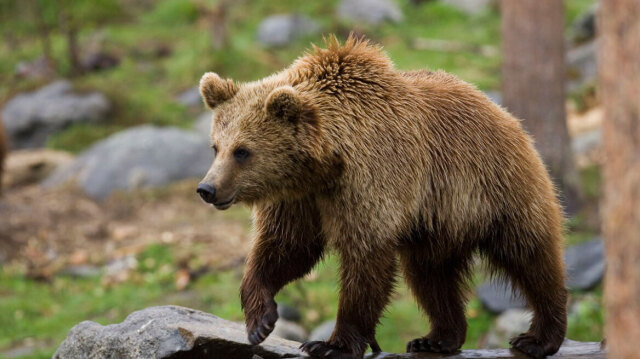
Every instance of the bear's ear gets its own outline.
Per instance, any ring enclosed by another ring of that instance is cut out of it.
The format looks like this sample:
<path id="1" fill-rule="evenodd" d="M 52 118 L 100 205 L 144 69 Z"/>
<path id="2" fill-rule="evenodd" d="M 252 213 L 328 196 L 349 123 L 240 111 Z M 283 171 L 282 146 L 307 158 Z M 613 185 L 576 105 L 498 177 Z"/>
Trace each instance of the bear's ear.
<path id="1" fill-rule="evenodd" d="M 232 98 L 237 93 L 238 89 L 237 85 L 231 79 L 222 79 L 215 73 L 209 72 L 204 74 L 200 81 L 200 86 L 199 86 L 201 95 L 206 105 L 211 109 L 213 109 L 220 104 Z"/>
<path id="2" fill-rule="evenodd" d="M 297 92 L 293 87 L 286 85 L 287 86 L 282 86 L 275 89 L 267 96 L 265 103 L 265 110 L 270 116 L 287 121 L 294 122 L 300 118 L 303 110 L 303 104 Z"/>

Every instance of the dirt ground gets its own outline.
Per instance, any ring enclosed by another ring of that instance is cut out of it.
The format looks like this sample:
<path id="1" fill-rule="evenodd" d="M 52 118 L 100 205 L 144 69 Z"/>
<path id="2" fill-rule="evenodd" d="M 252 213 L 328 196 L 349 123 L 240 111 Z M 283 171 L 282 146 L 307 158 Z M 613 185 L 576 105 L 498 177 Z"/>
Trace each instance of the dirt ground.
<path id="1" fill-rule="evenodd" d="M 151 244 L 163 243 L 171 247 L 175 257 L 188 268 L 217 268 L 237 265 L 242 262 L 249 246 L 250 213 L 240 206 L 224 212 L 218 211 L 202 202 L 195 193 L 196 179 L 173 184 L 165 188 L 114 194 L 103 202 L 94 201 L 72 186 L 55 189 L 44 189 L 37 185 L 5 189 L 0 198 L 0 264 L 21 266 L 29 277 L 45 279 L 71 266 L 92 265 L 99 266 L 129 255 L 135 255 Z"/>

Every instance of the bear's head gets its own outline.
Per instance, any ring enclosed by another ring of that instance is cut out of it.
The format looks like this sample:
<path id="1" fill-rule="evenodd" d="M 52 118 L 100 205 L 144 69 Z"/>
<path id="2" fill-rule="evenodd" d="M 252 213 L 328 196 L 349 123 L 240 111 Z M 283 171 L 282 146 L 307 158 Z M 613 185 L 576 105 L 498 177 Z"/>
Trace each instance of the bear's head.
<path id="1" fill-rule="evenodd" d="M 212 204 L 218 209 L 226 209 L 235 203 L 243 202 L 249 204 L 267 200 L 277 200 L 283 197 L 299 196 L 312 188 L 322 153 L 316 114 L 313 105 L 293 87 L 281 81 L 266 80 L 239 85 L 228 79 L 223 79 L 214 73 L 207 73 L 201 78 L 200 89 L 203 100 L 210 109 L 214 110 L 211 131 L 211 143 L 213 154 L 213 162 L 207 174 L 198 186 L 197 191 L 205 201 Z"/>

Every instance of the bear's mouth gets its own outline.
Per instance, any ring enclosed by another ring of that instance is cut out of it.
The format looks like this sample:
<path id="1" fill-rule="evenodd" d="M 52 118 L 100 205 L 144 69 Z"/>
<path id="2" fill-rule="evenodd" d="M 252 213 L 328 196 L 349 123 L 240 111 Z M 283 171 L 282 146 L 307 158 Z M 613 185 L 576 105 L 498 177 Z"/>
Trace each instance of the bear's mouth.
<path id="1" fill-rule="evenodd" d="M 214 203 L 213 205 L 216 209 L 221 210 L 225 210 L 227 209 L 233 204 L 235 197 L 232 197 L 231 199 L 227 201 Z"/>

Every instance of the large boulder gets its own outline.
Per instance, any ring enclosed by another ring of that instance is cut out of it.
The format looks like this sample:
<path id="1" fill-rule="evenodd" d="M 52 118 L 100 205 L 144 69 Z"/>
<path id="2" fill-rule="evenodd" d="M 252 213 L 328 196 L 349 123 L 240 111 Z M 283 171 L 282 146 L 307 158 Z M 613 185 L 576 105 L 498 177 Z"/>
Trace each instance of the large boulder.
<path id="1" fill-rule="evenodd" d="M 564 259 L 566 270 L 566 284 L 569 289 L 576 290 L 588 290 L 599 284 L 604 275 L 605 263 L 604 242 L 599 238 L 570 247 L 566 249 Z M 486 308 L 492 312 L 498 314 L 510 309 L 518 309 L 526 307 L 526 302 L 518 290 L 514 290 L 510 282 L 499 279 L 494 279 L 486 282 L 479 286 L 476 291 L 477 296 Z"/>
<path id="2" fill-rule="evenodd" d="M 193 125 L 192 129 L 199 134 L 205 137 L 205 138 L 209 138 L 211 132 L 212 122 L 212 113 L 209 111 L 207 111 L 198 116 Z"/>
<path id="3" fill-rule="evenodd" d="M 495 321 L 487 337 L 484 347 L 490 349 L 506 347 L 510 339 L 528 330 L 532 317 L 532 312 L 524 309 L 509 309 L 498 316 Z"/>
<path id="4" fill-rule="evenodd" d="M 565 250 L 565 260 L 567 272 L 567 287 L 574 290 L 588 290 L 600 283 L 604 276 L 605 268 L 605 250 L 604 243 L 600 237 L 568 248 Z"/>
<path id="5" fill-rule="evenodd" d="M 143 125 L 113 135 L 99 142 L 83 153 L 71 164 L 57 170 L 43 182 L 45 186 L 57 186 L 73 179 L 90 196 L 97 199 L 102 199 L 118 189 L 131 189 L 140 187 L 165 185 L 173 181 L 195 177 L 200 177 L 206 173 L 212 161 L 212 156 L 207 138 L 198 134 L 180 129 L 167 127 L 163 128 Z"/>
<path id="6" fill-rule="evenodd" d="M 305 16 L 298 14 L 282 14 L 278 15 L 273 15 L 266 18 L 259 24 L 257 32 L 257 41 L 264 46 L 271 47 L 282 47 L 287 45 L 302 36 L 316 33 L 320 30 L 320 26 L 314 21 Z"/>
<path id="7" fill-rule="evenodd" d="M 2 111 L 2 117 L 11 146 L 15 149 L 41 147 L 45 145 L 49 136 L 73 124 L 80 123 L 94 123 L 105 120 L 111 106 L 106 97 L 102 93 L 77 94 L 72 92 L 72 86 L 70 82 L 63 80 L 52 83 L 34 92 L 17 95 L 8 102 Z"/>
<path id="8" fill-rule="evenodd" d="M 486 282 L 477 288 L 476 293 L 479 299 L 487 309 L 493 313 L 501 313 L 509 309 L 518 309 L 526 307 L 526 301 L 511 285 L 510 281 L 505 281 L 497 279 L 494 279 Z"/>
<path id="9" fill-rule="evenodd" d="M 403 21 L 403 14 L 401 10 L 395 2 L 391 0 L 342 0 L 338 7 L 338 16 L 349 21 L 362 22 L 374 25 L 378 25 L 384 22 L 389 21 L 397 23 Z"/>
<path id="10" fill-rule="evenodd" d="M 566 55 L 567 77 L 566 87 L 568 92 L 571 93 L 578 91 L 586 86 L 594 86 L 597 79 L 598 70 L 596 53 L 597 51 L 597 41 L 594 40 L 569 50 Z"/>
<path id="11" fill-rule="evenodd" d="M 200 94 L 199 88 L 197 86 L 188 89 L 182 92 L 177 96 L 176 101 L 180 104 L 192 108 L 203 108 L 203 101 Z"/>
<path id="12" fill-rule="evenodd" d="M 204 312 L 177 306 L 160 306 L 147 308 L 130 314 L 122 323 L 104 326 L 91 321 L 85 321 L 73 327 L 54 355 L 52 359 L 80 358 L 105 359 L 109 358 L 132 359 L 155 358 L 159 359 L 168 358 L 176 359 L 207 358 L 247 359 L 257 355 L 262 358 L 288 358 L 302 356 L 298 343 L 271 336 L 258 346 L 251 345 L 248 341 L 244 325 L 228 321 Z"/>

